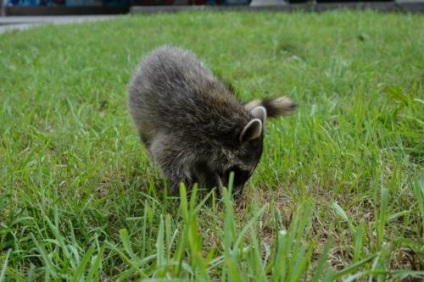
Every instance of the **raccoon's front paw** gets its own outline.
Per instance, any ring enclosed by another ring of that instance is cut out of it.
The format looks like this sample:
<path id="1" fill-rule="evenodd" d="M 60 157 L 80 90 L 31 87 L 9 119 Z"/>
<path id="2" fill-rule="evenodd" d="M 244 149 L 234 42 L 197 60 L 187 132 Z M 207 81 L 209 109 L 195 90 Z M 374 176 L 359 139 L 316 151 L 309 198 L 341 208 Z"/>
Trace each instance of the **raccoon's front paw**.
<path id="1" fill-rule="evenodd" d="M 170 195 L 175 196 L 180 196 L 180 189 L 181 185 L 184 185 L 185 189 L 186 187 L 187 195 L 191 189 L 193 185 L 194 184 L 190 181 L 178 180 L 174 180 L 176 181 L 170 181 L 169 190 Z"/>

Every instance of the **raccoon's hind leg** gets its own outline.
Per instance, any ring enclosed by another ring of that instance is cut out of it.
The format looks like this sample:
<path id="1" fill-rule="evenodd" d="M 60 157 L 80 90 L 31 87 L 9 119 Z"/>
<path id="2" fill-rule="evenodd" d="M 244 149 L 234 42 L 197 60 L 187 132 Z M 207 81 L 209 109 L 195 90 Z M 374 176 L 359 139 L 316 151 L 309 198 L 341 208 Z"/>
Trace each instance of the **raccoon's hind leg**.
<path id="1" fill-rule="evenodd" d="M 267 98 L 263 99 L 256 99 L 249 102 L 244 103 L 244 107 L 248 112 L 257 107 L 261 106 L 266 109 L 267 117 L 271 117 L 284 116 L 292 114 L 297 107 L 297 103 L 285 96 L 280 97 L 268 99 Z"/>

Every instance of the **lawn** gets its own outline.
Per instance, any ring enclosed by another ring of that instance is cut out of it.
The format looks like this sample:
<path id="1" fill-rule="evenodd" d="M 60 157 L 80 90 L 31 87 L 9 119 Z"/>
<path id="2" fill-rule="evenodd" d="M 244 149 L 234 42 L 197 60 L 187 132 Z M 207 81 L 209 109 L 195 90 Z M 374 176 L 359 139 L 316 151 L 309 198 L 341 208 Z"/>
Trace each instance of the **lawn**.
<path id="1" fill-rule="evenodd" d="M 400 281 L 423 281 L 424 272 L 424 16 L 362 12 L 295 13 L 247 12 L 210 13 L 201 11 L 175 14 L 122 17 L 110 21 L 75 25 L 48 26 L 0 35 L 0 281 L 122 281 L 146 279 L 184 281 L 191 280 L 250 281 Z M 214 71 L 232 84 L 241 100 L 288 95 L 300 104 L 298 111 L 290 117 L 267 122 L 264 156 L 241 198 L 233 201 L 227 193 L 223 199 L 181 186 L 180 197 L 168 197 L 158 188 L 163 183 L 158 169 L 140 143 L 126 108 L 127 85 L 133 71 L 140 59 L 155 47 L 164 44 L 172 44 L 193 50 Z"/>

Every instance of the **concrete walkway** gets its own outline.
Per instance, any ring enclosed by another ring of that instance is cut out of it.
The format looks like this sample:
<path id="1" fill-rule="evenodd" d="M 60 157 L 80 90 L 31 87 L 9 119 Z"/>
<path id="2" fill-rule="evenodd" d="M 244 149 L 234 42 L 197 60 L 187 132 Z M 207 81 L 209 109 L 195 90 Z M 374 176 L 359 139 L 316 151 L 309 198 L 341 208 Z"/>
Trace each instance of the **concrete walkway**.
<path id="1" fill-rule="evenodd" d="M 22 16 L 14 17 L 12 16 L 0 17 L 0 34 L 6 31 L 15 30 L 24 30 L 33 27 L 45 24 L 62 24 L 77 23 L 95 21 L 109 20 L 120 16 L 118 15 L 114 16 L 108 15 L 96 15 L 94 16 Z"/>

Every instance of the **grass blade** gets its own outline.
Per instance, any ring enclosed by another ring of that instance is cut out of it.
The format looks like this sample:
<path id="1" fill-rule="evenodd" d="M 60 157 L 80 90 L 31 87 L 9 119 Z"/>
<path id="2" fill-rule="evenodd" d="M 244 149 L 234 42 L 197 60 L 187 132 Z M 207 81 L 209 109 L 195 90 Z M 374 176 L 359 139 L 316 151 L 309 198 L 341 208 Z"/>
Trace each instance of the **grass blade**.
<path id="1" fill-rule="evenodd" d="M 93 245 L 92 245 L 87 252 L 86 252 L 77 268 L 74 273 L 73 278 L 72 276 L 71 281 L 79 281 L 83 280 L 80 278 L 84 277 L 84 272 L 87 266 L 87 265 L 90 261 L 95 250 L 95 246 Z"/>
<path id="2" fill-rule="evenodd" d="M 6 258 L 5 257 L 4 262 L 2 266 L 2 269 L 0 273 L 0 282 L 4 281 L 5 280 L 5 276 L 8 263 L 8 260 L 11 253 L 12 249 L 10 249 L 7 251 Z"/>
<path id="3" fill-rule="evenodd" d="M 377 255 L 373 255 L 365 259 L 351 265 L 338 272 L 334 273 L 330 275 L 330 279 L 333 281 L 341 278 L 344 276 L 354 272 L 358 269 L 363 266 L 377 257 Z"/>
<path id="4" fill-rule="evenodd" d="M 318 263 L 313 276 L 311 282 L 315 282 L 322 281 L 321 278 L 322 280 L 321 276 L 324 274 L 325 264 L 328 258 L 329 252 L 333 244 L 333 242 L 332 240 L 328 240 L 325 245 L 323 251 L 320 256 L 318 260 Z"/>

